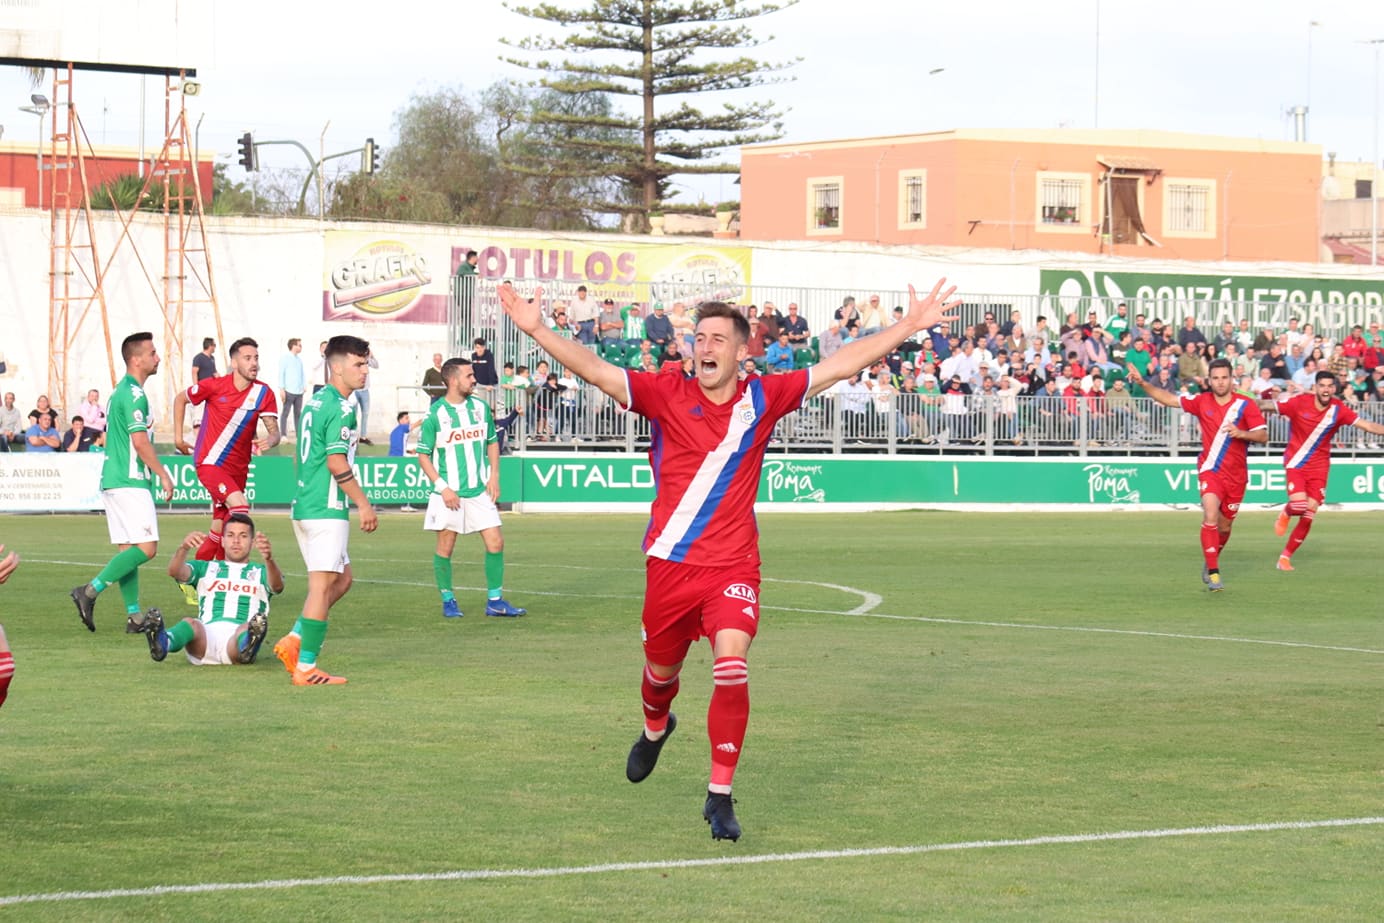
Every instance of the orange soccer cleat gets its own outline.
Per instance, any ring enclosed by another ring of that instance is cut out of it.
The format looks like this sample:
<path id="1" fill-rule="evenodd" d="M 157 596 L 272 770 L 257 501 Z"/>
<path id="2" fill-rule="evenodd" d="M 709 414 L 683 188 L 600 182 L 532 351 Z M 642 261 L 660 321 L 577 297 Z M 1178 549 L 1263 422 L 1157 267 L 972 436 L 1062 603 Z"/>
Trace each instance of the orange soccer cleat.
<path id="1" fill-rule="evenodd" d="M 1279 536 L 1286 534 L 1290 521 L 1290 515 L 1285 511 L 1281 511 L 1278 515 L 1274 525 L 1275 534 Z"/>
<path id="2" fill-rule="evenodd" d="M 346 678 L 329 674 L 315 667 L 309 670 L 294 670 L 292 677 L 292 684 L 296 686 L 339 685 L 348 683 Z"/>
<path id="3" fill-rule="evenodd" d="M 1285 554 L 1279 556 L 1276 566 L 1276 570 L 1290 572 L 1295 570 L 1291 563 L 1291 557 Z"/>
<path id="4" fill-rule="evenodd" d="M 301 637 L 290 634 L 279 640 L 273 647 L 273 651 L 276 656 L 283 664 L 289 673 L 293 674 L 296 668 L 301 647 Z"/>

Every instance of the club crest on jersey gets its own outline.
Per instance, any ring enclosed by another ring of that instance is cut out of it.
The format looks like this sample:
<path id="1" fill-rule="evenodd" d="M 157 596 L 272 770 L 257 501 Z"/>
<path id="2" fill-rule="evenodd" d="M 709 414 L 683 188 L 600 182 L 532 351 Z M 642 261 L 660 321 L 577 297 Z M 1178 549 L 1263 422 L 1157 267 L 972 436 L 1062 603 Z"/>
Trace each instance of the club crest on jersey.
<path id="1" fill-rule="evenodd" d="M 135 409 L 132 415 L 133 421 L 136 423 L 144 423 L 144 418 L 143 414 L 139 409 Z"/>
<path id="2" fill-rule="evenodd" d="M 756 414 L 753 403 L 747 399 L 736 410 L 738 418 L 747 425 L 755 422 Z"/>
<path id="3" fill-rule="evenodd" d="M 340 437 L 342 441 L 349 442 L 352 434 L 351 427 L 343 426 L 340 432 Z"/>
<path id="4" fill-rule="evenodd" d="M 752 604 L 756 604 L 757 600 L 754 589 L 748 585 L 741 583 L 737 583 L 727 586 L 723 592 L 723 595 L 730 598 L 742 600 Z"/>

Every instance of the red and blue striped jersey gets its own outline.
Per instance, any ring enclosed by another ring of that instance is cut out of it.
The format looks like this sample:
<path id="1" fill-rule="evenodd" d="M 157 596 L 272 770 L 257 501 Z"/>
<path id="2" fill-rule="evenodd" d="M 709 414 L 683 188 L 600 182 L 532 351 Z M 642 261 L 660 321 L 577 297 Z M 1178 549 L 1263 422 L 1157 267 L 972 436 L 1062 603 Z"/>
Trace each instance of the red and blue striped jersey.
<path id="1" fill-rule="evenodd" d="M 185 392 L 192 403 L 206 405 L 194 452 L 195 464 L 223 467 L 232 473 L 247 474 L 256 427 L 261 416 L 278 416 L 274 391 L 259 381 L 252 382 L 245 390 L 236 390 L 233 373 L 193 383 Z"/>
<path id="2" fill-rule="evenodd" d="M 800 407 L 810 386 L 810 370 L 804 369 L 780 375 L 753 376 L 739 383 L 735 398 L 721 405 L 708 400 L 697 381 L 674 374 L 627 372 L 629 409 L 651 420 L 650 456 L 656 493 L 642 549 L 650 556 L 701 566 L 758 563 L 757 528 L 753 508 L 758 492 L 763 458 L 777 420 Z"/>
<path id="3" fill-rule="evenodd" d="M 1338 399 L 1333 398 L 1325 409 L 1317 408 L 1315 394 L 1305 393 L 1279 401 L 1277 411 L 1290 422 L 1290 434 L 1284 456 L 1285 469 L 1329 469 L 1331 439 L 1338 428 L 1354 423 L 1358 418 L 1355 411 Z"/>
<path id="4" fill-rule="evenodd" d="M 1182 410 L 1197 417 L 1200 425 L 1203 446 L 1198 462 L 1198 473 L 1216 472 L 1232 479 L 1247 479 L 1247 441 L 1232 438 L 1222 430 L 1226 424 L 1232 424 L 1238 429 L 1249 431 L 1267 428 L 1263 416 L 1255 401 L 1233 392 L 1226 404 L 1219 403 L 1212 392 L 1205 391 L 1193 396 L 1180 396 Z"/>

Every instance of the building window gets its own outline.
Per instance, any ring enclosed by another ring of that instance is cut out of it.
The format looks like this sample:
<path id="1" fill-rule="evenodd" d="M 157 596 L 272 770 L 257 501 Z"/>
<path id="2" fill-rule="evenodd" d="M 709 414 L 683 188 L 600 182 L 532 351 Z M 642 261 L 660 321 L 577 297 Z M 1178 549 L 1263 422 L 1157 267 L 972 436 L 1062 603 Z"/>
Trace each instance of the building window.
<path id="1" fill-rule="evenodd" d="M 1072 225 L 1082 223 L 1081 211 L 1083 184 L 1080 180 L 1065 178 L 1044 178 L 1041 182 L 1041 220 L 1043 224 Z"/>
<path id="2" fill-rule="evenodd" d="M 844 183 L 842 177 L 823 177 L 809 179 L 807 183 L 807 202 L 808 206 L 807 225 L 807 234 L 834 235 L 842 233 L 843 215 L 843 191 Z"/>
<path id="3" fill-rule="evenodd" d="M 1165 236 L 1211 239 L 1217 235 L 1216 180 L 1172 177 L 1166 177 L 1163 182 L 1163 232 Z"/>
<path id="4" fill-rule="evenodd" d="M 1362 179 L 1355 179 L 1355 198 L 1360 199 L 1367 199 L 1372 198 L 1372 180 Z"/>
<path id="5" fill-rule="evenodd" d="M 1092 180 L 1090 174 L 1073 172 L 1040 171 L 1036 175 L 1035 230 L 1046 233 L 1080 234 L 1089 233 L 1093 220 L 1091 188 Z"/>
<path id="6" fill-rule="evenodd" d="M 900 178 L 899 226 L 902 229 L 915 229 L 926 228 L 926 170 L 901 171 Z"/>

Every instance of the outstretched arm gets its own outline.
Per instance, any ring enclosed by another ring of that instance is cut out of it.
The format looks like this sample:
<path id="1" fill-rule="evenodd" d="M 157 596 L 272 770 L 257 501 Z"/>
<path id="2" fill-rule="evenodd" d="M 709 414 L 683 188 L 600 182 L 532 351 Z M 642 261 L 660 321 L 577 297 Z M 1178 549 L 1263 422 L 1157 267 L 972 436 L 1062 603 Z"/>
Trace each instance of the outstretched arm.
<path id="1" fill-rule="evenodd" d="M 811 368 L 811 385 L 805 397 L 813 397 L 875 362 L 897 349 L 905 340 L 940 323 L 956 320 L 957 316 L 946 313 L 960 305 L 960 300 L 949 300 L 956 290 L 955 285 L 943 291 L 946 279 L 939 279 L 926 298 L 919 298 L 913 286 L 909 285 L 909 310 L 900 321 L 876 333 L 851 342 Z"/>
<path id="2" fill-rule="evenodd" d="M 1126 366 L 1128 379 L 1141 386 L 1147 395 L 1158 403 L 1174 409 L 1181 409 L 1181 403 L 1179 397 L 1167 390 L 1149 383 L 1132 363 Z"/>
<path id="3" fill-rule="evenodd" d="M 191 569 L 187 562 L 188 554 L 198 548 L 205 538 L 205 533 L 193 532 L 188 534 L 175 551 L 168 568 L 168 575 L 180 583 L 185 583 L 191 578 Z"/>
<path id="4" fill-rule="evenodd" d="M 602 359 L 579 342 L 562 337 L 547 327 L 542 321 L 539 305 L 542 289 L 535 288 L 533 298 L 524 299 L 506 281 L 499 288 L 499 297 L 503 308 L 520 330 L 527 334 L 546 352 L 581 379 L 586 381 L 626 407 L 630 402 L 625 371 Z"/>

